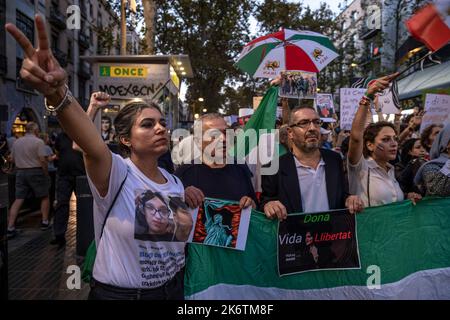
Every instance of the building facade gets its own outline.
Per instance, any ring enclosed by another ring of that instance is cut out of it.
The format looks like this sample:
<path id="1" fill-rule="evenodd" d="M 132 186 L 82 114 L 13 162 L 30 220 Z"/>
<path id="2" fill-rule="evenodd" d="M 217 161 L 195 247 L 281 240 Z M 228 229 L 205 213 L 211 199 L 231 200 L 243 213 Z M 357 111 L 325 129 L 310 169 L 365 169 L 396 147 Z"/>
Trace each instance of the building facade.
<path id="1" fill-rule="evenodd" d="M 423 57 L 428 51 L 424 44 L 411 37 L 405 23 L 413 15 L 415 11 L 429 1 L 421 0 L 410 1 L 406 0 L 354 0 L 340 13 L 336 19 L 337 24 L 341 29 L 334 32 L 333 36 L 336 47 L 341 51 L 340 64 L 338 69 L 334 68 L 326 72 L 333 72 L 329 76 L 341 86 L 349 86 L 359 77 L 377 77 L 406 69 L 411 64 Z M 399 94 L 401 100 L 416 98 L 416 102 L 421 99 L 421 94 L 428 89 L 445 89 L 450 87 L 450 78 L 442 74 L 443 71 L 450 72 L 450 46 L 448 45 L 434 54 L 434 61 L 428 59 L 405 72 L 399 80 Z M 434 0 L 433 2 L 445 12 L 448 8 L 448 0 Z M 427 68 L 435 66 L 437 72 L 425 72 Z M 404 107 L 412 107 L 415 103 L 405 103 Z M 442 64 L 436 67 L 436 61 Z M 409 82 L 414 78 L 413 85 Z M 329 86 L 324 90 L 330 90 Z"/>
<path id="2" fill-rule="evenodd" d="M 364 76 L 373 76 L 379 73 L 381 68 L 382 37 L 381 26 L 381 16 L 380 1 L 353 0 L 337 17 L 336 20 L 339 29 L 334 32 L 334 40 L 337 47 L 340 50 L 341 58 L 340 70 L 332 76 L 342 77 L 338 83 L 342 86 L 348 86 L 352 84 L 355 79 Z"/>

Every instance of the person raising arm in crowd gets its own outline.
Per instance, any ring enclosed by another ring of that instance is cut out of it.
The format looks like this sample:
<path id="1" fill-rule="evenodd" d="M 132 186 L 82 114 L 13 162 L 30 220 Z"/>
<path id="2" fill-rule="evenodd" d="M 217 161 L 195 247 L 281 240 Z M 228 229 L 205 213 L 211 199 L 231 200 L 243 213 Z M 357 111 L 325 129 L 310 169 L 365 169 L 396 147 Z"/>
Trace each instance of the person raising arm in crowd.
<path id="1" fill-rule="evenodd" d="M 158 191 L 164 198 L 177 195 L 184 199 L 184 190 L 181 181 L 157 166 L 157 158 L 167 151 L 169 142 L 165 120 L 162 113 L 156 104 L 131 103 L 120 110 L 115 120 L 115 125 L 120 146 L 129 157 L 124 159 L 118 155 L 111 153 L 89 117 L 71 94 L 67 86 L 67 75 L 54 56 L 49 46 L 49 42 L 44 20 L 39 14 L 35 19 L 38 37 L 38 47 L 34 48 L 29 40 L 14 24 L 6 23 L 6 29 L 16 40 L 25 52 L 20 72 L 21 77 L 33 88 L 45 96 L 47 109 L 56 113 L 57 118 L 62 128 L 78 145 L 83 151 L 85 166 L 94 200 L 94 225 L 97 250 L 91 284 L 90 299 L 184 299 L 183 281 L 184 253 L 185 242 L 153 241 L 135 239 L 134 228 L 136 217 L 136 192 L 139 189 Z M 192 227 L 192 217 L 186 213 L 177 229 L 188 230 Z M 151 269 L 142 270 L 142 264 L 151 265 L 161 265 L 160 272 Z M 162 256 L 175 257 L 161 260 Z"/>
<path id="2" fill-rule="evenodd" d="M 398 74 L 394 74 L 377 79 L 368 89 L 366 93 L 361 100 L 353 122 L 351 130 L 347 165 L 348 169 L 350 193 L 358 194 L 361 197 L 365 207 L 370 206 L 375 206 L 403 200 L 404 195 L 395 177 L 394 167 L 388 162 L 396 158 L 398 150 L 398 138 L 393 124 L 385 121 L 370 124 L 364 129 L 367 116 L 370 112 L 370 106 L 375 94 L 380 92 L 387 88 L 389 84 Z M 422 198 L 419 194 L 412 192 L 406 196 L 414 202 Z"/>

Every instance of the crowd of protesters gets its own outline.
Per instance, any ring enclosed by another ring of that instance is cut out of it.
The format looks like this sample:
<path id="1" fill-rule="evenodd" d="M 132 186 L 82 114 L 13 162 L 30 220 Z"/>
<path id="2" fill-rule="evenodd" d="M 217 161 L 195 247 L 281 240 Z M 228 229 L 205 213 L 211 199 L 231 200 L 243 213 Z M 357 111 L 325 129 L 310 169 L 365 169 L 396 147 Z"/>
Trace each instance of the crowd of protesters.
<path id="1" fill-rule="evenodd" d="M 48 109 L 54 111 L 64 132 L 57 138 L 56 149 L 59 155 L 56 209 L 54 222 L 55 244 L 63 245 L 68 216 L 68 200 L 73 191 L 75 177 L 86 173 L 94 200 L 94 224 L 97 253 L 91 283 L 90 299 L 183 299 L 183 270 L 185 259 L 185 242 L 194 223 L 188 209 L 200 207 L 205 197 L 235 200 L 243 208 L 250 206 L 264 212 L 268 219 L 286 219 L 287 215 L 296 212 L 313 212 L 347 208 L 352 213 L 362 212 L 365 208 L 409 199 L 416 203 L 425 195 L 450 196 L 450 126 L 431 126 L 418 135 L 422 114 L 418 111 L 402 121 L 398 116 L 396 124 L 384 121 L 367 123 L 375 95 L 385 89 L 397 74 L 380 78 L 373 82 L 360 102 L 350 131 L 340 130 L 337 124 L 325 127 L 315 108 L 300 106 L 290 110 L 286 123 L 279 122 L 280 140 L 288 152 L 279 158 L 279 171 L 251 180 L 260 173 L 244 164 L 229 164 L 216 161 L 218 154 L 226 155 L 226 130 L 229 126 L 220 114 L 205 114 L 194 124 L 201 131 L 211 130 L 216 133 L 213 138 L 190 136 L 175 145 L 175 159 L 170 158 L 168 129 L 162 112 L 156 103 L 132 102 L 122 107 L 113 121 L 102 116 L 101 135 L 93 123 L 98 112 L 110 99 L 106 93 L 93 93 L 87 113 L 77 102 L 66 85 L 66 74 L 51 53 L 43 19 L 36 17 L 40 50 L 34 49 L 31 43 L 15 26 L 8 24 L 7 29 L 23 48 L 25 56 L 20 74 L 35 89 L 45 96 Z M 29 190 L 42 199 L 42 228 L 49 228 L 49 164 L 57 158 L 37 136 L 37 124 L 29 123 L 26 137 L 17 140 L 12 149 L 12 158 L 17 167 L 16 200 L 10 209 L 9 234 L 14 235 L 14 224 L 24 198 Z M 143 264 L 163 266 L 162 273 L 144 271 Z M 258 182 L 262 191 L 259 200 L 255 191 L 259 189 Z M 199 156 L 200 163 L 193 162 Z M 115 147 L 109 145 L 114 139 Z M 171 161 L 176 160 L 176 169 Z M 148 237 L 141 234 L 149 231 Z"/>

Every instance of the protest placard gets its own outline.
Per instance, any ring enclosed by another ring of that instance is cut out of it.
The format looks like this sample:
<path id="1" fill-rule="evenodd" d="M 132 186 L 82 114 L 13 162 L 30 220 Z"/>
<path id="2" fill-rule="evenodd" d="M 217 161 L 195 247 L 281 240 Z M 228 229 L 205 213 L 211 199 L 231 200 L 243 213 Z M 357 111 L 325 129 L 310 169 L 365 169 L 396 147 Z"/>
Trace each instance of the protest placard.
<path id="1" fill-rule="evenodd" d="M 389 87 L 377 94 L 376 101 L 376 106 L 380 111 L 381 113 L 386 114 L 396 114 L 400 112 L 400 111 L 396 106 L 394 102 L 394 99 L 392 89 L 392 85 Z"/>
<path id="2" fill-rule="evenodd" d="M 366 90 L 365 88 L 340 88 L 340 122 L 342 130 L 351 130 L 352 123 L 360 101 Z"/>
<path id="3" fill-rule="evenodd" d="M 450 95 L 438 94 L 426 94 L 424 107 L 425 113 L 422 119 L 420 130 L 421 134 L 425 128 L 432 124 L 441 124 L 445 125 L 450 123 Z"/>
<path id="4" fill-rule="evenodd" d="M 250 219 L 251 207 L 245 208 L 240 208 L 239 202 L 209 198 L 205 198 L 203 206 L 192 212 L 193 218 L 195 225 L 189 237 L 188 242 L 196 243 L 240 250 L 245 250 Z"/>
<path id="5" fill-rule="evenodd" d="M 286 71 L 281 73 L 281 82 L 279 88 L 279 95 L 280 97 L 300 99 L 313 99 L 316 97 L 317 87 L 317 77 L 316 73 L 301 71 Z"/>
<path id="6" fill-rule="evenodd" d="M 278 260 L 279 276 L 316 270 L 331 269 L 359 269 L 360 265 L 356 233 L 355 215 L 350 215 L 347 210 L 336 210 L 319 213 L 310 213 L 292 214 L 288 215 L 287 219 L 279 223 L 278 228 Z"/>
<path id="7" fill-rule="evenodd" d="M 327 93 L 323 93 L 321 94 L 317 94 L 315 101 L 315 107 L 322 121 L 327 122 L 333 122 L 336 120 L 332 117 L 335 113 L 335 111 L 332 94 Z"/>

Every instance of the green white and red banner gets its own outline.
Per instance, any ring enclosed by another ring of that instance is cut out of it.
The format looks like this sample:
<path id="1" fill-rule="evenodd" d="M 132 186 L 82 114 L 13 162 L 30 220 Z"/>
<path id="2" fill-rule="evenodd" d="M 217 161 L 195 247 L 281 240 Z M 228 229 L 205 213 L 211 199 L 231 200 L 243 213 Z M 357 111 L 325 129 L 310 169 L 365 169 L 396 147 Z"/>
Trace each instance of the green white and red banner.
<path id="1" fill-rule="evenodd" d="M 277 221 L 269 220 L 261 213 L 253 211 L 249 229 L 246 248 L 244 252 L 189 243 L 185 280 L 185 294 L 187 299 L 229 299 L 233 300 L 256 299 L 441 299 L 450 299 L 450 216 L 449 212 L 450 198 L 438 198 L 436 199 L 424 199 L 415 206 L 408 201 L 376 207 L 368 208 L 362 213 L 356 215 L 358 240 L 361 269 L 343 270 L 328 270 L 303 273 L 279 277 L 277 265 Z"/>

